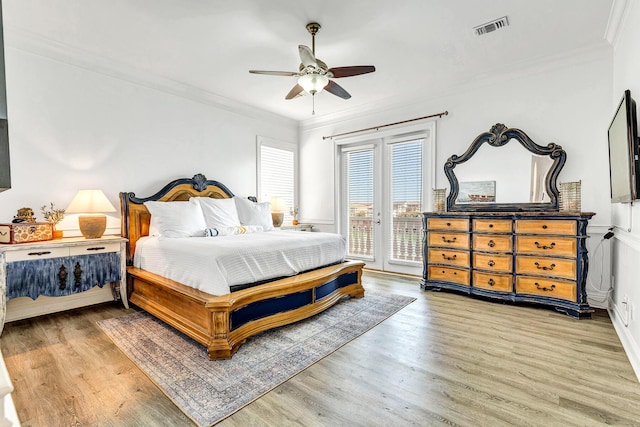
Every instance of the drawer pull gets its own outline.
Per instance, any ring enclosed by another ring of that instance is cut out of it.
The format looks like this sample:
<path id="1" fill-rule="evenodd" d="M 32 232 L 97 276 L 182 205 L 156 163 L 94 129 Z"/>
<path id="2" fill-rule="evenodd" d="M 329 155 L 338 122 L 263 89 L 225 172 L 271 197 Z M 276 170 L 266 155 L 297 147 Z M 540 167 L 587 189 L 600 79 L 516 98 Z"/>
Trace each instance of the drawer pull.
<path id="1" fill-rule="evenodd" d="M 28 253 L 28 256 L 40 256 L 44 255 L 51 254 L 51 251 L 43 251 L 39 252 L 32 252 Z"/>
<path id="2" fill-rule="evenodd" d="M 447 257 L 445 253 L 442 253 L 442 257 L 446 260 L 451 261 L 455 260 L 457 257 L 458 256 L 454 254 L 454 255 L 450 257 L 448 255 Z"/>
<path id="3" fill-rule="evenodd" d="M 451 226 L 451 224 L 452 223 L 448 222 L 446 224 L 447 227 Z"/>
<path id="4" fill-rule="evenodd" d="M 487 243 L 489 247 L 493 248 L 496 245 L 494 241 L 493 240 L 489 240 L 489 242 Z"/>
<path id="5" fill-rule="evenodd" d="M 495 283 L 494 279 L 490 278 L 487 283 L 488 283 L 489 286 L 494 286 L 495 284 Z"/>
<path id="6" fill-rule="evenodd" d="M 535 262 L 536 268 L 542 270 L 548 271 L 552 271 L 556 266 L 555 264 L 551 264 L 550 266 L 539 266 L 541 265 L 537 262 Z"/>
<path id="7" fill-rule="evenodd" d="M 452 243 L 456 242 L 457 238 L 455 237 L 454 237 L 451 239 L 450 240 L 448 239 L 444 236 L 442 236 L 442 240 L 446 243 Z"/>
<path id="8" fill-rule="evenodd" d="M 74 286 L 78 289 L 81 285 L 82 274 L 83 272 L 79 263 L 78 261 L 76 264 L 73 272 L 74 276 Z"/>
<path id="9" fill-rule="evenodd" d="M 90 247 L 85 249 L 88 251 L 97 251 L 104 250 L 107 248 L 103 247 Z"/>
<path id="10" fill-rule="evenodd" d="M 538 249 L 549 250 L 553 249 L 555 246 L 555 242 L 552 242 L 549 246 L 543 245 L 536 241 L 534 243 Z"/>
<path id="11" fill-rule="evenodd" d="M 489 267 L 491 267 L 495 266 L 495 262 L 493 260 L 489 260 L 488 263 L 487 263 Z"/>
<path id="12" fill-rule="evenodd" d="M 538 290 L 546 291 L 550 291 L 550 292 L 554 290 L 555 289 L 555 285 L 553 284 L 548 288 L 540 285 L 538 282 L 535 282 L 534 284 Z"/>
<path id="13" fill-rule="evenodd" d="M 542 225 L 542 229 L 546 229 L 545 230 L 549 227 L 546 225 Z"/>
<path id="14" fill-rule="evenodd" d="M 488 224 L 490 225 L 487 227 L 492 228 L 495 226 L 493 224 Z"/>
<path id="15" fill-rule="evenodd" d="M 442 270 L 442 274 L 446 274 L 446 271 L 444 270 Z M 456 273 L 454 270 L 453 275 L 457 275 L 457 271 Z"/>
<path id="16" fill-rule="evenodd" d="M 66 287 L 66 281 L 68 273 L 67 274 L 66 269 L 64 265 L 61 265 L 58 275 L 59 285 L 59 289 L 63 291 Z"/>

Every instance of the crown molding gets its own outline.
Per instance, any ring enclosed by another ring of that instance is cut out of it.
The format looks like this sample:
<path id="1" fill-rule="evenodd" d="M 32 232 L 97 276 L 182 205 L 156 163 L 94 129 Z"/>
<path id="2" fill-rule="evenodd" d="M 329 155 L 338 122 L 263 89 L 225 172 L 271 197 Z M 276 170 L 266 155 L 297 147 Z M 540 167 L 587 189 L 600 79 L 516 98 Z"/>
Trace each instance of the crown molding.
<path id="1" fill-rule="evenodd" d="M 605 32 L 604 37 L 611 45 L 615 47 L 620 33 L 623 29 L 626 18 L 628 16 L 631 2 L 630 0 L 613 0 Z"/>
<path id="2" fill-rule="evenodd" d="M 375 115 L 396 112 L 403 109 L 414 111 L 424 106 L 426 101 L 432 106 L 439 105 L 441 107 L 431 107 L 429 112 L 424 110 L 424 114 L 447 110 L 446 103 L 451 97 L 509 80 L 518 79 L 527 76 L 606 59 L 611 53 L 611 47 L 604 40 L 601 44 L 578 49 L 561 54 L 528 59 L 523 61 L 511 63 L 500 72 L 480 74 L 472 80 L 458 82 L 457 84 L 443 87 L 437 91 L 415 97 L 411 100 L 399 102 L 393 98 L 382 99 L 375 103 L 355 106 L 333 113 L 299 121 L 301 133 L 329 126 L 336 128 L 358 119 L 366 118 Z"/>
<path id="3" fill-rule="evenodd" d="M 64 43 L 47 38 L 34 33 L 14 26 L 6 25 L 4 29 L 4 37 L 5 47 L 11 48 L 80 68 L 140 86 L 159 91 L 202 104 L 223 109 L 239 115 L 291 127 L 297 127 L 299 121 L 283 116 L 230 99 L 174 79 L 167 78 L 108 58 L 104 56 Z"/>

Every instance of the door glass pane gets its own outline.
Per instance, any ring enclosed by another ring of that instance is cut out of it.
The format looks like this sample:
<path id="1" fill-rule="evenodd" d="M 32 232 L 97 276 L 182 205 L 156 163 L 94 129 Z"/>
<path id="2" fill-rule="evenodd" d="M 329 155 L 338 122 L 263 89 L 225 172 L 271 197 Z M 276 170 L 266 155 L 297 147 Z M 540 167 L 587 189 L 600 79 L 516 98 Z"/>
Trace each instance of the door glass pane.
<path id="1" fill-rule="evenodd" d="M 390 158 L 392 211 L 391 238 L 389 239 L 391 260 L 413 261 L 422 262 L 421 238 L 422 230 L 421 214 L 422 206 L 422 175 L 423 171 L 422 158 L 423 139 L 392 144 Z"/>
<path id="2" fill-rule="evenodd" d="M 348 255 L 363 258 L 373 258 L 373 232 L 374 162 L 373 150 L 347 151 L 344 156 L 344 176 L 346 180 L 346 187 L 348 214 Z"/>

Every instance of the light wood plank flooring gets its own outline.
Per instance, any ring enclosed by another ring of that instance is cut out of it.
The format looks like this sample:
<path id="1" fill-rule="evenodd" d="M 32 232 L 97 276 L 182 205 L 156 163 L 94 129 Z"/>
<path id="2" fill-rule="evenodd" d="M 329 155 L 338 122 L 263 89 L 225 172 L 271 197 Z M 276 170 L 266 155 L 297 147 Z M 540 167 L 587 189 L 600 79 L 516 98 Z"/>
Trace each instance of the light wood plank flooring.
<path id="1" fill-rule="evenodd" d="M 413 296 L 418 300 L 389 319 L 220 423 L 219 426 L 368 426 L 442 425 L 453 426 L 567 426 L 640 425 L 640 386 L 605 311 L 598 311 L 592 320 L 578 321 L 551 310 L 489 302 L 451 293 L 421 292 L 417 279 L 367 272 L 364 287 Z M 115 304 L 107 304 L 6 324 L 0 343 L 15 388 L 14 399 L 23 426 L 189 426 L 193 424 L 170 401 L 98 328 L 95 321 L 129 313 Z"/>

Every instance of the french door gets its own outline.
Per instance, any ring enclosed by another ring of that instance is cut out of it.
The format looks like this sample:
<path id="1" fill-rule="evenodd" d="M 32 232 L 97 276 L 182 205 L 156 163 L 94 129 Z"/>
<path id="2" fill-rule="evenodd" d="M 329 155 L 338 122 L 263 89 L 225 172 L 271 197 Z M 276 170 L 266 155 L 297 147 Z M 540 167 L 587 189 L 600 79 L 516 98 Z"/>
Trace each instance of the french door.
<path id="1" fill-rule="evenodd" d="M 422 229 L 421 212 L 429 205 L 433 176 L 433 132 L 422 130 L 400 136 L 390 135 L 382 138 L 348 142 L 339 145 L 340 169 L 340 230 L 348 239 L 348 258 L 365 260 L 367 268 L 393 272 L 418 275 L 422 273 Z"/>

